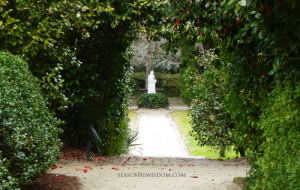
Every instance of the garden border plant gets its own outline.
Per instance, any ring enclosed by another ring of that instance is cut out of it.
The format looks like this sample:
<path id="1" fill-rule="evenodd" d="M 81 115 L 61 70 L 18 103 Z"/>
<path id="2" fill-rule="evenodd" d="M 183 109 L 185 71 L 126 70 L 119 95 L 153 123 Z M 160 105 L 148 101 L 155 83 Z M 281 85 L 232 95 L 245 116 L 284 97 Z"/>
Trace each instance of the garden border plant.
<path id="1" fill-rule="evenodd" d="M 57 136 L 62 133 L 61 129 L 57 127 L 61 122 L 53 117 L 47 106 L 46 102 L 42 95 L 39 84 L 29 70 L 26 62 L 19 57 L 0 52 L 0 129 L 0 145 L 1 149 L 0 154 L 0 189 L 18 189 L 20 184 L 28 184 L 42 173 L 47 171 L 52 166 L 54 166 L 59 156 L 59 149 L 62 144 Z"/>
<path id="2" fill-rule="evenodd" d="M 169 105 L 169 103 L 168 98 L 164 95 L 159 93 L 155 93 L 147 94 L 149 93 L 144 93 L 138 98 L 137 103 L 138 108 L 143 108 L 141 107 L 156 109 L 160 107 L 162 107 L 168 109 Z"/>

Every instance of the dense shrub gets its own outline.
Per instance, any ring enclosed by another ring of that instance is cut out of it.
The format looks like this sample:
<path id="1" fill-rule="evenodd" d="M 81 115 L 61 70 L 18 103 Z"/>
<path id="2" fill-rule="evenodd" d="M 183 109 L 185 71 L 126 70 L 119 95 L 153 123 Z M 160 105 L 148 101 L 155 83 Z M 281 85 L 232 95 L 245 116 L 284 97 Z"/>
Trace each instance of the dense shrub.
<path id="1" fill-rule="evenodd" d="M 180 96 L 180 78 L 179 74 L 171 74 L 155 73 L 154 71 L 155 78 L 157 79 L 156 88 L 161 88 L 165 90 L 161 92 L 163 93 L 163 94 L 169 97 L 176 97 Z M 137 73 L 133 73 L 132 78 L 133 79 L 132 84 L 134 84 L 134 95 L 140 95 L 140 94 L 139 90 L 145 88 L 146 76 L 145 72 L 135 72 Z"/>
<path id="2" fill-rule="evenodd" d="M 39 89 L 39 85 L 34 78 L 32 74 L 28 69 L 28 65 L 19 57 L 0 52 L 0 128 L 0 189 L 14 189 L 18 188 L 19 184 L 26 184 L 54 165 L 58 155 L 59 148 L 61 144 L 57 136 L 63 131 L 56 127 L 60 123 L 48 110 L 46 102 L 43 98 Z"/>
<path id="3" fill-rule="evenodd" d="M 138 99 L 137 104 L 139 108 L 144 107 L 148 108 L 152 108 L 157 109 L 155 108 L 163 107 L 167 109 L 168 109 L 169 103 L 168 99 L 165 95 L 157 93 L 153 94 L 143 93 Z"/>
<path id="4" fill-rule="evenodd" d="M 155 73 L 162 73 L 166 74 L 169 73 L 174 74 L 179 73 L 179 66 L 176 64 L 168 63 L 170 64 L 158 64 L 152 63 L 151 65 L 152 69 L 154 72 Z M 146 72 L 146 64 L 139 64 L 137 65 L 133 65 L 134 71 L 135 72 Z"/>
<path id="5" fill-rule="evenodd" d="M 300 173 L 300 153 L 299 149 L 300 145 L 300 89 L 298 85 L 287 84 L 284 88 L 279 86 L 270 94 L 270 102 L 263 108 L 263 112 L 258 127 L 264 130 L 263 137 L 267 139 L 260 147 L 264 151 L 264 155 L 258 154 L 256 156 L 258 161 L 257 164 L 259 169 L 253 174 L 258 177 L 251 183 L 255 184 L 256 189 L 300 189 L 300 183 L 299 179 Z M 248 136 L 250 147 L 256 136 L 254 135 Z"/>

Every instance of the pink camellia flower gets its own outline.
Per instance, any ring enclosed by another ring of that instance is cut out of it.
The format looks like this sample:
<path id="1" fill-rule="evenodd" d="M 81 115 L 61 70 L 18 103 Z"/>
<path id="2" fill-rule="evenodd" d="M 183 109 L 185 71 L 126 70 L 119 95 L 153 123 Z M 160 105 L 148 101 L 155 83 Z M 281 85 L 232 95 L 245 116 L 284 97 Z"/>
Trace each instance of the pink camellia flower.
<path id="1" fill-rule="evenodd" d="M 179 21 L 177 19 L 176 22 L 177 26 L 179 26 Z"/>
<path id="2" fill-rule="evenodd" d="M 177 31 L 176 27 L 175 29 L 174 27 L 174 31 Z"/>
<path id="3" fill-rule="evenodd" d="M 60 180 L 62 178 L 58 176 L 56 178 Z"/>
<path id="4" fill-rule="evenodd" d="M 202 36 L 205 34 L 203 33 L 199 34 Z"/>
<path id="5" fill-rule="evenodd" d="M 83 172 L 86 173 L 87 173 L 87 169 L 84 169 Z"/>

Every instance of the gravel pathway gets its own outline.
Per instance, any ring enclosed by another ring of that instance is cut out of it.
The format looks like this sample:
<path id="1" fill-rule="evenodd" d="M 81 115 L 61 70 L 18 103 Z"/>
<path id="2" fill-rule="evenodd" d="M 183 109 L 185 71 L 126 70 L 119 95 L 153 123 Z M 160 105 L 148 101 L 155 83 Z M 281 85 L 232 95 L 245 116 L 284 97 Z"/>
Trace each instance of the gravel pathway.
<path id="1" fill-rule="evenodd" d="M 141 144 L 139 147 L 143 149 L 142 153 L 137 150 L 132 150 L 129 155 L 136 156 L 141 156 L 164 157 L 188 157 L 189 153 L 186 147 L 183 139 L 178 129 L 176 124 L 169 111 L 165 109 L 160 108 L 155 110 L 151 109 L 141 109 L 135 110 L 138 114 L 135 124 L 132 128 L 139 131 L 139 138 L 136 142 L 136 144 Z"/>

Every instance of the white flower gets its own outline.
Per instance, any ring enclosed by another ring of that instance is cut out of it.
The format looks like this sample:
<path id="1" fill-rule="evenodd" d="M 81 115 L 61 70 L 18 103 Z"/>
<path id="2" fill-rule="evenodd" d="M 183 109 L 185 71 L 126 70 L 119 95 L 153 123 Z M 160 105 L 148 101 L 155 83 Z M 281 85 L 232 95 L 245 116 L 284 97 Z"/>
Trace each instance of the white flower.
<path id="1" fill-rule="evenodd" d="M 87 10 L 88 8 L 89 7 L 85 6 L 81 8 L 83 9 L 82 10 L 83 12 Z"/>
<path id="2" fill-rule="evenodd" d="M 77 13 L 76 16 L 79 17 L 80 17 L 80 13 Z"/>

